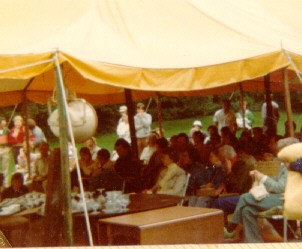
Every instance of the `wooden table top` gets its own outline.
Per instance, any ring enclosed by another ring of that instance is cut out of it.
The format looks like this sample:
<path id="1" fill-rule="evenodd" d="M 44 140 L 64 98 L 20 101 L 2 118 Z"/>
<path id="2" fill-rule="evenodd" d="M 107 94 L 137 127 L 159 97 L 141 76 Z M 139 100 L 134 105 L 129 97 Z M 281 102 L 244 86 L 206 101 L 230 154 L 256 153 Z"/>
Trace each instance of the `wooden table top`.
<path id="1" fill-rule="evenodd" d="M 123 225 L 144 227 L 147 226 L 153 226 L 158 224 L 162 224 L 166 222 L 171 223 L 175 221 L 194 219 L 200 217 L 204 217 L 221 214 L 222 216 L 222 210 L 217 209 L 205 208 L 191 207 L 173 206 L 175 207 L 170 207 L 142 212 L 114 217 L 101 219 L 100 222 L 114 224 L 118 224 Z"/>

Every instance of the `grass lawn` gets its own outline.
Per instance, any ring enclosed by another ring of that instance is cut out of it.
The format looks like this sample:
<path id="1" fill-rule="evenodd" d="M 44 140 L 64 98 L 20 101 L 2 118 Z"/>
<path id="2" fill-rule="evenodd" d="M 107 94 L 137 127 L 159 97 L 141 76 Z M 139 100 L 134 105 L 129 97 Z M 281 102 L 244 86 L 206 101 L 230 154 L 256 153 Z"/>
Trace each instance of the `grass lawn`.
<path id="1" fill-rule="evenodd" d="M 208 126 L 213 125 L 213 115 L 209 116 L 205 116 L 197 118 L 163 121 L 163 128 L 165 133 L 165 137 L 170 137 L 175 134 L 183 132 L 188 133 L 191 127 L 194 120 L 201 120 L 203 124 L 203 129 L 206 130 Z M 107 134 L 96 136 L 98 146 L 105 148 L 112 152 L 114 144 L 118 137 L 115 133 L 110 133 L 112 134 Z M 284 123 L 286 119 L 286 112 L 280 112 L 280 119 L 278 125 L 278 134 L 284 134 Z M 293 119 L 297 125 L 297 131 L 301 129 L 302 117 L 300 114 L 293 114 Z M 262 120 L 260 112 L 254 112 L 255 119 L 254 126 L 262 126 Z M 59 141 L 50 141 L 49 140 L 51 147 L 59 147 Z M 10 172 L 13 172 L 14 170 L 13 160 L 11 160 Z M 157 127 L 159 123 L 155 122 L 151 125 L 153 129 Z M 84 144 L 77 144 L 78 149 L 86 145 Z"/>

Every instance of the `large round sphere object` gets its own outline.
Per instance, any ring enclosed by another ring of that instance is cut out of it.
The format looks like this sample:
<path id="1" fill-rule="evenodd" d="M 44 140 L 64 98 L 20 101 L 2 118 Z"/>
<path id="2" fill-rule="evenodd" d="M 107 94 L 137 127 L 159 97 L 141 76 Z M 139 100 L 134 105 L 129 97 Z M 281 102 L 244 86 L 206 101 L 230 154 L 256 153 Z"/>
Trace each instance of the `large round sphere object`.
<path id="1" fill-rule="evenodd" d="M 97 116 L 95 111 L 93 107 L 83 99 L 78 99 L 72 101 L 68 103 L 68 111 L 71 123 L 73 133 L 74 137 L 75 143 L 79 144 L 84 142 L 95 134 L 97 128 L 98 122 Z M 60 137 L 59 117 L 58 108 L 51 113 L 48 119 L 48 123 L 52 132 L 53 132 L 55 136 Z"/>

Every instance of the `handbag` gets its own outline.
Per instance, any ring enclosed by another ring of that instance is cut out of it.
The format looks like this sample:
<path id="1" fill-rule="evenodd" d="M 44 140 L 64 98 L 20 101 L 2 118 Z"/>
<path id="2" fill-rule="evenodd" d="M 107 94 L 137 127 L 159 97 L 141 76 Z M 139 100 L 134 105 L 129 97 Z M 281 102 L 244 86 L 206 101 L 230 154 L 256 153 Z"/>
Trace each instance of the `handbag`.
<path id="1" fill-rule="evenodd" d="M 260 201 L 266 197 L 268 195 L 269 195 L 268 191 L 267 191 L 265 186 L 261 181 L 255 180 L 250 190 L 249 189 L 249 193 L 253 196 L 255 200 Z"/>
<path id="2" fill-rule="evenodd" d="M 302 220 L 302 208 L 301 210 L 302 204 L 302 174 L 294 171 L 289 171 L 287 178 L 287 180 L 284 197 L 285 198 L 284 207 L 284 216 L 289 219 L 292 220 Z"/>

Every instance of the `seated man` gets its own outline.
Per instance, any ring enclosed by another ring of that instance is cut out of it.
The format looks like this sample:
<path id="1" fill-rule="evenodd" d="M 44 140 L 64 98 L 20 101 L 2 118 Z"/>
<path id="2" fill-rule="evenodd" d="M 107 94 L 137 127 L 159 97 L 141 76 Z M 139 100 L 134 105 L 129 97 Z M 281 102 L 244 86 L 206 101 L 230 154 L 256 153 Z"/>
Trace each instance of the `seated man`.
<path id="1" fill-rule="evenodd" d="M 1 195 L 1 201 L 7 198 L 16 198 L 25 194 L 29 192 L 28 188 L 24 185 L 23 180 L 23 176 L 21 173 L 17 172 L 12 175 L 11 182 L 11 186 L 7 188 L 4 189 Z"/>
<path id="2" fill-rule="evenodd" d="M 263 241 L 257 219 L 259 212 L 270 209 L 275 206 L 282 205 L 283 203 L 282 197 L 284 192 L 287 178 L 288 171 L 284 163 L 281 163 L 279 170 L 276 177 L 272 178 L 263 174 L 256 170 L 251 171 L 250 173 L 254 178 L 263 183 L 265 187 L 269 194 L 261 200 L 257 200 L 249 193 L 241 195 L 236 207 L 234 214 L 232 218 L 232 223 L 228 227 L 225 235 L 229 236 L 234 235 L 233 231 L 234 231 L 238 224 L 243 224 L 244 233 L 246 242 L 255 243 Z M 292 138 L 286 138 L 278 141 L 278 149 L 280 150 L 285 147 L 293 143 L 297 143 L 299 140 Z"/>
<path id="3" fill-rule="evenodd" d="M 131 149 L 130 145 L 125 139 L 121 138 L 116 141 L 114 148 L 118 155 L 119 156 L 115 163 L 114 168 L 117 173 L 119 176 L 125 183 L 125 187 L 124 191 L 129 193 L 130 192 L 140 192 L 141 190 L 141 182 L 140 175 L 141 173 L 140 164 L 138 160 L 134 158 Z"/>
<path id="4" fill-rule="evenodd" d="M 247 158 L 239 157 L 238 155 L 232 147 L 228 145 L 224 145 L 219 148 L 219 157 L 224 166 L 225 166 L 227 175 L 225 181 L 226 189 L 228 193 L 235 193 L 242 194 L 248 192 L 252 185 L 252 178 L 249 173 L 250 171 L 255 169 L 256 161 L 252 158 Z M 221 209 L 224 211 L 225 218 L 225 222 L 227 225 L 227 215 L 234 212 L 237 203 L 239 199 L 239 195 L 235 196 L 214 199 L 211 204 L 211 207 Z"/>

